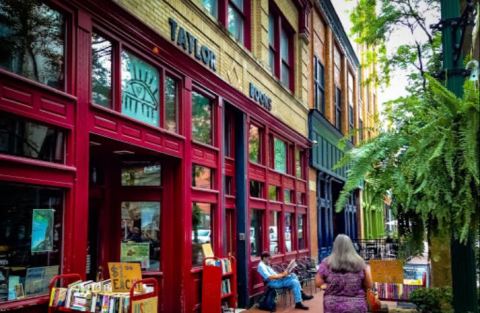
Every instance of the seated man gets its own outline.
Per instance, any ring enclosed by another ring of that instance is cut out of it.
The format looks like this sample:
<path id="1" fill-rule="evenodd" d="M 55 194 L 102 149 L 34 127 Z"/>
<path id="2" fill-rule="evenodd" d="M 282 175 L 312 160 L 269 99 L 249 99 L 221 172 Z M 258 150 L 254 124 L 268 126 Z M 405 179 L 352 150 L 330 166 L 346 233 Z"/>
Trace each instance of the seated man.
<path id="1" fill-rule="evenodd" d="M 289 273 L 285 271 L 281 273 L 277 273 L 270 265 L 270 254 L 267 252 L 263 252 L 261 255 L 261 261 L 258 267 L 258 272 L 261 276 L 268 287 L 275 288 L 287 288 L 292 289 L 294 296 L 295 304 L 295 308 L 305 310 L 309 309 L 307 306 L 303 305 L 302 300 L 309 300 L 313 298 L 313 296 L 306 295 L 302 290 L 300 283 L 297 277 L 294 273 Z"/>

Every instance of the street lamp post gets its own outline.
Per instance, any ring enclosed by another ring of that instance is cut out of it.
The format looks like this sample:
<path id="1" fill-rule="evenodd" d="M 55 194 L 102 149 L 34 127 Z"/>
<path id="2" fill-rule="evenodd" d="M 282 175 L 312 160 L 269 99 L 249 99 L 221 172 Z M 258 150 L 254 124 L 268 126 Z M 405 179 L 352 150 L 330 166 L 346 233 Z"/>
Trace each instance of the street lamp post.
<path id="1" fill-rule="evenodd" d="M 473 1 L 467 0 L 467 7 L 460 17 L 460 0 L 441 0 L 441 21 L 436 27 L 442 31 L 443 57 L 443 69 L 442 76 L 446 81 L 447 88 L 453 92 L 456 96 L 461 97 L 463 93 L 463 88 L 464 78 L 467 73 L 464 68 L 463 59 L 461 52 L 463 37 L 465 33 L 465 27 L 471 25 L 471 16 L 473 12 Z M 453 304 L 455 313 L 479 313 L 476 286 L 476 275 L 474 245 L 473 235 L 468 238 L 467 243 L 462 243 L 453 237 L 451 247 L 452 277 L 453 299 Z"/>

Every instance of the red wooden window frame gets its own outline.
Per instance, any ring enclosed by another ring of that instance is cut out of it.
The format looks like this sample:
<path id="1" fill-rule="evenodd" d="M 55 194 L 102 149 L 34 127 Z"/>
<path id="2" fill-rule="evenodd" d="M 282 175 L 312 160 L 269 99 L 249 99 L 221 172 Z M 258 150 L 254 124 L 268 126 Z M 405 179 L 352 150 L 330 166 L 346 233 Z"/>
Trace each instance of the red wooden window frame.
<path id="1" fill-rule="evenodd" d="M 243 18 L 244 23 L 243 36 L 244 39 L 243 44 L 248 50 L 251 50 L 251 0 L 244 0 L 243 7 L 244 5 L 243 11 L 238 8 L 232 0 L 215 0 L 217 3 L 217 17 L 220 24 L 228 30 L 228 8 L 231 4 L 234 8 Z"/>
<path id="2" fill-rule="evenodd" d="M 140 123 L 145 124 L 141 120 L 135 119 L 126 115 L 122 114 L 122 105 L 121 101 L 122 97 L 121 74 L 121 55 L 122 51 L 127 51 L 156 69 L 159 75 L 159 99 L 160 103 L 159 114 L 159 125 L 155 126 L 150 124 L 146 124 L 151 127 L 161 128 L 167 131 L 165 127 L 166 119 L 165 80 L 167 76 L 175 80 L 177 84 L 176 97 L 177 97 L 176 106 L 177 129 L 176 134 L 183 134 L 182 101 L 181 93 L 182 85 L 182 78 L 180 75 L 168 70 L 151 56 L 144 53 L 141 49 L 137 49 L 134 45 L 126 42 L 119 37 L 103 28 L 103 27 L 94 23 L 91 34 L 95 33 L 110 41 L 112 45 L 111 93 L 111 106 L 110 108 L 94 103 L 92 96 L 92 76 L 89 77 L 90 92 L 89 96 L 91 105 L 104 110 L 118 112 L 125 118 Z M 90 62 L 90 73 L 92 73 L 92 62 Z M 90 52 L 92 51 L 90 44 Z"/>
<path id="3" fill-rule="evenodd" d="M 269 55 L 271 50 L 274 54 L 274 68 L 271 70 L 275 77 L 280 80 L 280 83 L 286 88 L 293 92 L 295 88 L 295 71 L 294 62 L 295 58 L 294 51 L 294 37 L 295 33 L 293 27 L 289 24 L 287 20 L 273 2 L 270 2 L 269 7 L 269 32 L 270 30 L 270 19 L 273 18 L 274 36 L 274 46 L 269 41 Z M 289 85 L 285 86 L 281 80 L 282 66 L 283 61 L 281 57 L 281 33 L 282 31 L 286 32 L 288 39 L 288 45 L 289 57 L 287 65 L 289 69 Z"/>

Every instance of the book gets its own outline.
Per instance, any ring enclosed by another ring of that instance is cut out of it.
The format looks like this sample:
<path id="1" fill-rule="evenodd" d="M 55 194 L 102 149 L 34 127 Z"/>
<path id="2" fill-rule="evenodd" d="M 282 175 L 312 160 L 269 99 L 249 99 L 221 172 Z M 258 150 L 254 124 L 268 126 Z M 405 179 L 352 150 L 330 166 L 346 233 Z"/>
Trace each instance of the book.
<path id="1" fill-rule="evenodd" d="M 299 264 L 297 264 L 295 259 L 292 259 L 288 265 L 286 269 L 286 270 L 287 273 L 291 273 L 297 266 Z"/>

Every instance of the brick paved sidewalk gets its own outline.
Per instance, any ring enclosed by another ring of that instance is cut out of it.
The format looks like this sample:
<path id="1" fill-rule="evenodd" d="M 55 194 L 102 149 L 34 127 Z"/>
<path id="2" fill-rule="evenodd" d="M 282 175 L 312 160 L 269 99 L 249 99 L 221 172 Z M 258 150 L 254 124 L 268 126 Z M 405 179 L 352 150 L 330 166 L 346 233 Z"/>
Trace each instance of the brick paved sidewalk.
<path id="1" fill-rule="evenodd" d="M 307 310 L 309 311 L 297 310 L 294 307 L 294 305 L 290 305 L 289 307 L 277 306 L 277 310 L 276 312 L 280 313 L 301 312 L 308 312 L 323 313 L 323 299 L 322 294 L 319 290 L 316 294 L 314 294 L 314 299 L 307 301 L 302 302 L 311 309 Z M 252 308 L 252 309 L 243 312 L 246 313 L 264 313 L 268 311 L 264 311 Z"/>

